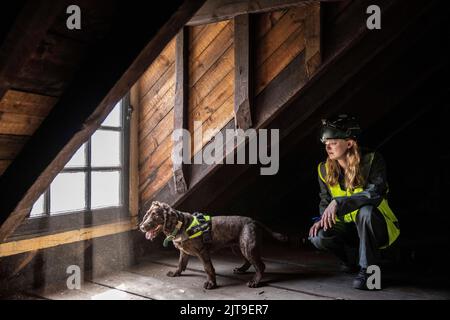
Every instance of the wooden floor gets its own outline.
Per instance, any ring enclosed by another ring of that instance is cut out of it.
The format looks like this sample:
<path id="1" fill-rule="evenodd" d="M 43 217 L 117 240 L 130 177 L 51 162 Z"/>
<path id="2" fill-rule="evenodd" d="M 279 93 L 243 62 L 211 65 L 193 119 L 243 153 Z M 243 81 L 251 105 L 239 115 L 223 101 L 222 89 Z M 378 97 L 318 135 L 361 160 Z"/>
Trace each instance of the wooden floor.
<path id="1" fill-rule="evenodd" d="M 376 292 L 359 291 L 350 287 L 353 276 L 337 271 L 337 261 L 327 254 L 314 251 L 304 251 L 276 247 L 265 250 L 264 260 L 266 264 L 266 273 L 264 279 L 264 286 L 254 289 L 246 287 L 246 283 L 253 275 L 252 267 L 245 275 L 234 275 L 232 269 L 241 264 L 239 258 L 231 254 L 214 255 L 213 262 L 217 276 L 218 289 L 206 290 L 202 287 L 205 278 L 205 274 L 198 258 L 191 258 L 187 269 L 182 277 L 172 278 L 166 276 L 167 271 L 174 269 L 177 263 L 177 253 L 173 250 L 160 251 L 144 258 L 140 264 L 114 274 L 85 281 L 80 290 L 57 290 L 48 288 L 26 292 L 22 298 L 63 299 L 129 299 L 133 300 L 160 299 L 187 299 L 200 300 L 204 299 L 275 300 L 344 299 L 385 299 L 389 300 L 432 299 L 450 299 L 450 292 L 438 285 L 430 284 L 430 279 L 419 278 L 397 272 L 382 276 L 382 283 L 384 290 Z"/>

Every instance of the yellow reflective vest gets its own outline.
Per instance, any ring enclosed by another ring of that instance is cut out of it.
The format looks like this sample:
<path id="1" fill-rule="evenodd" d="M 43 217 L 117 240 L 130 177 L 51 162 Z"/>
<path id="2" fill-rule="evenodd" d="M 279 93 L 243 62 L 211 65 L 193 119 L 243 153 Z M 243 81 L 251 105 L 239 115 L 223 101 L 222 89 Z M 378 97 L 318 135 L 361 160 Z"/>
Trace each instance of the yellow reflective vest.
<path id="1" fill-rule="evenodd" d="M 380 248 L 383 249 L 391 245 L 398 237 L 400 233 L 400 229 L 398 227 L 398 220 L 389 206 L 387 199 L 383 197 L 383 199 L 377 208 L 382 213 L 387 225 L 389 240 L 388 244 Z M 327 183 L 322 173 L 321 166 L 324 166 L 326 174 L 328 174 L 328 169 L 323 161 L 318 165 L 318 173 L 320 178 L 327 186 L 333 199 L 337 197 L 350 196 L 362 192 L 364 188 L 360 187 L 356 188 L 352 191 L 348 189 L 346 190 L 342 190 L 339 183 L 332 186 Z M 356 216 L 359 211 L 359 209 L 345 214 L 343 217 L 344 222 L 348 223 L 356 221 Z M 370 153 L 364 156 L 370 158 L 366 159 L 367 161 L 370 169 L 374 157 L 374 153 Z M 339 218 L 336 219 L 339 221 Z"/>

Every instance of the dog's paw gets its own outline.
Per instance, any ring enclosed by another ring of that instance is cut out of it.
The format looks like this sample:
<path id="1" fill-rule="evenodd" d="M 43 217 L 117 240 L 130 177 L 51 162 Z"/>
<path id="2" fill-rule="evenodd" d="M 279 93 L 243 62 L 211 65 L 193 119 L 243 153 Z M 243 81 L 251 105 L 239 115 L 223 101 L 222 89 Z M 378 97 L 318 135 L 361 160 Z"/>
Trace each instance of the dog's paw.
<path id="1" fill-rule="evenodd" d="M 177 271 L 173 272 L 174 271 L 170 271 L 165 274 L 169 277 L 176 277 L 180 276 L 181 272 Z"/>
<path id="2" fill-rule="evenodd" d="M 204 288 L 208 290 L 213 289 L 217 287 L 216 283 L 212 281 L 206 281 L 203 286 Z"/>
<path id="3" fill-rule="evenodd" d="M 248 287 L 252 288 L 256 288 L 259 287 L 259 282 L 254 281 L 256 280 L 252 280 L 247 283 Z"/>

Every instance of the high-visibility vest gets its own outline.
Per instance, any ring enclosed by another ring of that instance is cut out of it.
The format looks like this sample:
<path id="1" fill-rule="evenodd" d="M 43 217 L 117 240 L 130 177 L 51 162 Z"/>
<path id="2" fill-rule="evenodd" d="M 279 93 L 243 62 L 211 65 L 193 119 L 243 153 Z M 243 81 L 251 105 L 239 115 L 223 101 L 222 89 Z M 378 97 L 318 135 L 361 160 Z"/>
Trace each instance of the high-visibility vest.
<path id="1" fill-rule="evenodd" d="M 388 244 L 380 248 L 383 249 L 391 245 L 398 237 L 400 233 L 400 230 L 398 226 L 398 221 L 395 215 L 389 206 L 387 199 L 384 197 L 380 204 L 377 208 L 383 215 L 385 219 L 387 227 L 389 240 Z M 346 190 L 342 190 L 339 183 L 332 186 L 328 184 L 323 176 L 321 166 L 325 166 L 325 173 L 328 174 L 328 169 L 324 162 L 321 162 L 318 167 L 318 173 L 321 180 L 326 184 L 330 191 L 331 195 L 333 199 L 337 197 L 348 196 L 362 192 L 364 188 L 360 187 L 356 188 L 352 191 L 348 189 Z M 343 217 L 344 222 L 348 223 L 356 221 L 356 216 L 360 210 L 358 209 L 351 212 L 345 214 Z M 368 165 L 369 170 L 370 168 L 374 157 L 374 153 L 369 153 L 365 155 L 365 161 Z M 336 221 L 340 221 L 338 217 Z"/>

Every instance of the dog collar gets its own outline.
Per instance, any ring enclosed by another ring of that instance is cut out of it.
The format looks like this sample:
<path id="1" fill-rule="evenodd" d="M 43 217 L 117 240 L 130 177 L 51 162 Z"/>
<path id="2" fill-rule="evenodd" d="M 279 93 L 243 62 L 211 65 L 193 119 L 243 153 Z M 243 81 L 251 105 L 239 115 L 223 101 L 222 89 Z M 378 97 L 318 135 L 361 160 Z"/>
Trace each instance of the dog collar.
<path id="1" fill-rule="evenodd" d="M 163 243 L 163 246 L 166 247 L 168 246 L 169 242 L 173 241 L 181 228 L 183 223 L 181 221 L 177 221 L 177 226 L 176 224 L 175 228 L 170 235 L 166 237 Z"/>

